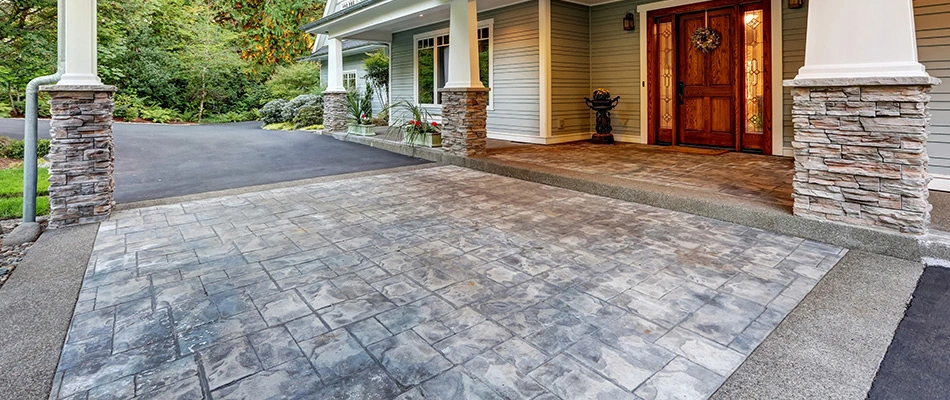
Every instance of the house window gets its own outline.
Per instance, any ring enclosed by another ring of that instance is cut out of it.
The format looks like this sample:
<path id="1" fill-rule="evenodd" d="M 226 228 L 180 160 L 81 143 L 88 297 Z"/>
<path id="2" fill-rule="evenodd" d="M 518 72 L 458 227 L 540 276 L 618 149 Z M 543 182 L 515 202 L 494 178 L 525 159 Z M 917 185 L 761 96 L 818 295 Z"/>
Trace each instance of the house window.
<path id="1" fill-rule="evenodd" d="M 343 73 L 343 82 L 344 88 L 348 91 L 357 91 L 357 71 L 348 71 Z"/>
<path id="2" fill-rule="evenodd" d="M 438 90 L 444 87 L 448 79 L 448 63 L 450 39 L 449 35 L 442 31 L 416 36 L 416 103 L 423 105 L 441 105 L 441 95 Z M 491 26 L 489 21 L 478 28 L 477 35 L 477 45 L 480 80 L 485 87 L 490 87 L 492 82 Z"/>

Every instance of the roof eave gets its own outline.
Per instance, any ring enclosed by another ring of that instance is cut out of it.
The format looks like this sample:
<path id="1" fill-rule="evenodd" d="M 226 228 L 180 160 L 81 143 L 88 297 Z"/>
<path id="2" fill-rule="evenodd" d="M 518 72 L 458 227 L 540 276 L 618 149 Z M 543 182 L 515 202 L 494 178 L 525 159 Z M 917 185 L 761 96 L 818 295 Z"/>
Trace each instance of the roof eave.
<path id="1" fill-rule="evenodd" d="M 320 19 L 302 26 L 299 29 L 306 32 L 312 33 L 320 28 L 347 16 L 354 14 L 367 8 L 374 5 L 390 1 L 392 0 L 366 0 L 342 10 L 326 16 Z"/>

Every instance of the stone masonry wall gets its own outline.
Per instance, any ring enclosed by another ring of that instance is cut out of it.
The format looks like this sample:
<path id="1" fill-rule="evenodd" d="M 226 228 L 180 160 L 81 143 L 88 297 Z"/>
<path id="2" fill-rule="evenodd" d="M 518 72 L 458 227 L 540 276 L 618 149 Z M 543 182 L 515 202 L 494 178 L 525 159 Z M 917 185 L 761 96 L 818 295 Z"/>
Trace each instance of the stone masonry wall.
<path id="1" fill-rule="evenodd" d="M 444 151 L 455 155 L 469 157 L 486 155 L 487 137 L 486 123 L 487 119 L 488 89 L 442 89 L 442 113 L 443 117 L 442 140 L 442 147 Z"/>
<path id="2" fill-rule="evenodd" d="M 324 129 L 328 132 L 341 132 L 347 130 L 347 120 L 348 116 L 347 109 L 347 92 L 323 92 L 324 110 Z"/>
<path id="3" fill-rule="evenodd" d="M 100 222 L 108 219 L 114 208 L 114 148 L 112 132 L 113 120 L 113 97 L 114 87 L 108 86 L 86 91 L 63 90 L 59 92 L 55 86 L 48 88 L 51 98 L 51 143 L 48 158 L 51 164 L 49 194 L 50 209 L 49 228 L 57 228 L 71 225 Z"/>
<path id="4" fill-rule="evenodd" d="M 795 154 L 794 215 L 888 229 L 905 233 L 921 234 L 926 232 L 930 217 L 928 159 L 926 144 L 928 138 L 930 86 L 852 86 L 848 87 L 799 87 L 793 89 L 794 106 L 792 112 L 795 135 L 793 144 Z"/>

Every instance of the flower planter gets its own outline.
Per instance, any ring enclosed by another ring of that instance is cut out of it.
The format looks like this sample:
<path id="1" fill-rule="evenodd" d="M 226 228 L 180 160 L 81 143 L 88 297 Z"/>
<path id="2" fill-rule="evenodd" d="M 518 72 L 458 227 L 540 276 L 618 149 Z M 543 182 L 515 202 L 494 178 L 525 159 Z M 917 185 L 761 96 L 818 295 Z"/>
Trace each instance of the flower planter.
<path id="1" fill-rule="evenodd" d="M 441 147 L 442 143 L 441 134 L 437 133 L 426 133 L 424 134 L 408 135 L 404 134 L 403 142 L 411 145 L 415 145 L 429 147 Z"/>
<path id="2" fill-rule="evenodd" d="M 356 135 L 365 136 L 373 136 L 376 134 L 375 131 L 376 125 L 349 124 L 347 129 L 347 133 Z"/>

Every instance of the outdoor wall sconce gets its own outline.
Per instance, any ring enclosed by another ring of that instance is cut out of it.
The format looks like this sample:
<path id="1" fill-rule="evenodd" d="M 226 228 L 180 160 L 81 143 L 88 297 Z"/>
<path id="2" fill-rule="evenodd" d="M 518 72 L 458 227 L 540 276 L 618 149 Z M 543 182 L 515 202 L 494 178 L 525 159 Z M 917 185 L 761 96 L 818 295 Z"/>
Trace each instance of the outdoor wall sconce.
<path id="1" fill-rule="evenodd" d="M 630 12 L 629 11 L 623 19 L 623 29 L 626 31 L 631 31 L 635 30 L 635 17 L 633 13 Z"/>
<path id="2" fill-rule="evenodd" d="M 788 0 L 788 8 L 791 9 L 798 9 L 803 7 L 804 5 L 805 0 Z"/>

